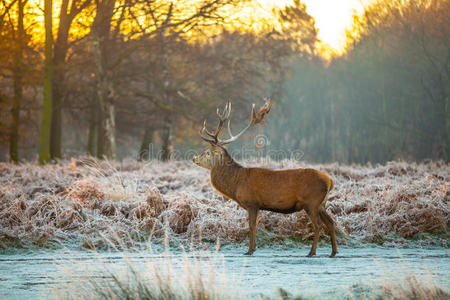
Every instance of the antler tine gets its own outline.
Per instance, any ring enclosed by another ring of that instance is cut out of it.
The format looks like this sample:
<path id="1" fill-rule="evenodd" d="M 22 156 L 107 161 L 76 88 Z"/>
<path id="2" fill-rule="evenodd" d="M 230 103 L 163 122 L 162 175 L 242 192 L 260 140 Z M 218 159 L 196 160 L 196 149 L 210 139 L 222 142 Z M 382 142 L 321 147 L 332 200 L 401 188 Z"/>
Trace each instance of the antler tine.
<path id="1" fill-rule="evenodd" d="M 222 120 L 226 112 L 228 105 L 229 104 L 226 104 L 221 114 L 220 112 L 220 108 L 218 107 L 216 111 L 216 113 L 220 121 Z"/>
<path id="2" fill-rule="evenodd" d="M 215 140 L 208 138 L 201 134 L 200 133 L 200 137 L 205 141 L 210 143 L 214 143 L 215 145 L 216 141 Z"/>
<path id="3" fill-rule="evenodd" d="M 203 125 L 203 126 L 199 133 L 203 140 L 216 144 L 219 143 L 218 135 L 219 135 L 225 121 L 229 119 L 231 111 L 231 102 L 228 102 L 221 113 L 219 108 L 217 108 L 216 112 L 219 119 L 219 122 L 215 131 L 211 132 L 207 129 L 207 122 L 205 118 Z M 207 136 L 204 135 L 206 134 Z"/>
<path id="4" fill-rule="evenodd" d="M 239 133 L 235 136 L 232 134 L 230 126 L 230 120 L 228 120 L 228 125 L 227 123 L 229 138 L 225 140 L 219 140 L 219 144 L 221 145 L 225 145 L 230 143 L 236 140 L 248 129 L 253 125 L 256 119 L 255 108 L 255 104 L 252 104 L 251 119 L 248 125 Z"/>
<path id="5" fill-rule="evenodd" d="M 259 109 L 258 114 L 255 110 L 255 104 L 252 104 L 252 108 L 250 116 L 250 121 L 246 127 L 240 132 L 235 136 L 232 134 L 230 126 L 230 121 L 228 118 L 228 125 L 227 123 L 229 138 L 225 140 L 218 140 L 220 146 L 221 145 L 225 145 L 230 143 L 236 140 L 246 132 L 246 130 L 247 130 L 254 125 L 262 122 L 265 116 L 270 110 L 271 105 L 269 100 L 267 100 L 265 105 L 261 108 Z"/>
<path id="6" fill-rule="evenodd" d="M 226 117 L 227 120 L 229 120 L 231 113 L 231 102 L 228 102 L 228 113 Z"/>
<path id="7" fill-rule="evenodd" d="M 225 106 L 221 114 L 219 109 L 218 107 L 216 112 L 218 116 L 220 121 L 224 122 L 230 117 L 231 111 L 231 102 L 228 102 Z"/>
<path id="8" fill-rule="evenodd" d="M 200 129 L 199 133 L 202 139 L 208 142 L 212 142 L 215 143 L 217 142 L 214 138 L 214 135 L 212 135 L 207 131 L 206 126 L 206 119 L 203 124 L 203 126 L 201 130 Z M 208 133 L 206 134 L 208 135 L 213 138 L 213 139 L 212 139 L 208 137 L 204 136 L 204 132 Z"/>
<path id="9" fill-rule="evenodd" d="M 215 134 L 208 131 L 206 124 L 206 120 L 205 118 L 202 130 L 203 131 L 209 136 L 213 138 L 215 137 Z"/>
<path id="10" fill-rule="evenodd" d="M 230 124 L 230 120 L 228 120 L 227 129 L 228 127 L 228 133 L 231 138 L 233 136 L 231 131 Z"/>
<path id="11" fill-rule="evenodd" d="M 217 126 L 217 128 L 213 136 L 217 141 L 219 141 L 218 136 L 220 133 L 222 129 L 223 125 L 229 118 L 231 111 L 231 102 L 228 102 L 225 106 L 222 112 L 223 113 L 220 113 L 220 109 L 218 107 L 216 112 L 219 118 L 219 122 Z"/>

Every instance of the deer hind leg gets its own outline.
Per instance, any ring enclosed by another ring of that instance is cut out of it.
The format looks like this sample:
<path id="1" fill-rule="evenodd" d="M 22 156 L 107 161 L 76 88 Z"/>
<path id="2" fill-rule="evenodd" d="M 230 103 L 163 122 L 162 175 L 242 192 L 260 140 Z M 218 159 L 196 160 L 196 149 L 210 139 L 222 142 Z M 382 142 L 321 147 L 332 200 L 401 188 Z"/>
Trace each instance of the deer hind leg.
<path id="1" fill-rule="evenodd" d="M 331 240 L 332 248 L 332 252 L 330 256 L 330 257 L 334 257 L 338 253 L 337 248 L 336 236 L 335 231 L 335 223 L 334 221 L 326 211 L 324 207 L 322 205 L 319 209 L 319 216 L 322 221 L 326 226 L 328 230 Z"/>
<path id="2" fill-rule="evenodd" d="M 259 209 L 255 208 L 248 208 L 248 212 L 249 230 L 250 240 L 249 249 L 247 253 L 244 254 L 248 255 L 252 255 L 254 253 L 256 246 L 256 233 L 257 223 L 258 219 Z"/>
<path id="3" fill-rule="evenodd" d="M 320 234 L 319 219 L 320 219 L 318 213 L 317 208 L 311 210 L 307 210 L 307 213 L 312 223 L 314 231 L 314 238 L 312 246 L 310 251 L 308 255 L 306 256 L 310 257 L 314 256 L 316 253 L 317 246 Z"/>

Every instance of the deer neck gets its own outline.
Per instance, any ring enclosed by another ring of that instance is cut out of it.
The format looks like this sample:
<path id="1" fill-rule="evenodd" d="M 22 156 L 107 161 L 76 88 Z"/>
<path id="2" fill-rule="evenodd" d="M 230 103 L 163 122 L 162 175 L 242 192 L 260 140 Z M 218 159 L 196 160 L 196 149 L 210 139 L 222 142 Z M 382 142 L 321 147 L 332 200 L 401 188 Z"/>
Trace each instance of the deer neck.
<path id="1" fill-rule="evenodd" d="M 229 156 L 228 156 L 224 162 L 213 167 L 210 172 L 211 182 L 214 187 L 220 192 L 230 198 L 236 200 L 236 193 L 239 183 L 242 183 L 244 177 L 245 168 L 236 162 Z"/>

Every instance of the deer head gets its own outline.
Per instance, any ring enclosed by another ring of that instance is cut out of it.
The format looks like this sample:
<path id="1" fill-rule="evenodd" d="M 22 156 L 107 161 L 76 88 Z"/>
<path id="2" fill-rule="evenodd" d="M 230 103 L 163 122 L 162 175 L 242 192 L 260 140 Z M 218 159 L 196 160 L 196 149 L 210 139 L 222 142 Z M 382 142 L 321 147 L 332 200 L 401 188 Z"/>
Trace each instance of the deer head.
<path id="1" fill-rule="evenodd" d="M 265 103 L 256 113 L 254 103 L 252 107 L 249 124 L 236 135 L 232 134 L 230 126 L 231 102 L 228 102 L 221 113 L 218 107 L 216 112 L 219 119 L 218 124 L 215 130 L 211 132 L 207 129 L 206 120 L 204 121 L 202 129 L 200 131 L 200 137 L 211 145 L 209 148 L 199 155 L 193 158 L 193 162 L 199 166 L 210 170 L 217 165 L 225 163 L 230 160 L 232 160 L 226 150 L 225 146 L 236 140 L 245 133 L 248 129 L 257 124 L 262 124 L 266 115 L 270 110 L 272 105 L 269 99 L 265 99 Z M 227 123 L 229 138 L 225 139 L 219 138 L 220 133 L 226 121 Z"/>

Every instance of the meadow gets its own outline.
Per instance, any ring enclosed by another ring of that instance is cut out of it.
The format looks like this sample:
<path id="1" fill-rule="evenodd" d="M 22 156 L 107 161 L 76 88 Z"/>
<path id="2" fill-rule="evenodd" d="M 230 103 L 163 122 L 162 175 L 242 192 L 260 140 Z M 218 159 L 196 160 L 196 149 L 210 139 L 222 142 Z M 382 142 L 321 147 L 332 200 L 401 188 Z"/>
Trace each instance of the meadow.
<path id="1" fill-rule="evenodd" d="M 235 203 L 216 192 L 210 185 L 208 172 L 187 161 L 155 162 L 137 162 L 130 159 L 119 162 L 101 161 L 88 156 L 43 166 L 33 163 L 14 164 L 0 163 L 0 245 L 4 270 L 25 262 L 32 263 L 41 256 L 63 260 L 70 273 L 81 271 L 77 263 L 67 264 L 71 257 L 82 257 L 81 261 L 91 261 L 116 253 L 124 258 L 105 264 L 112 268 L 122 265 L 121 273 L 128 273 L 133 275 L 122 277 L 115 272 L 103 278 L 89 277 L 91 289 L 82 288 L 85 298 L 105 298 L 115 294 L 120 300 L 128 293 L 137 298 L 153 298 L 148 295 L 164 295 L 159 298 L 185 299 L 184 295 L 189 295 L 190 299 L 199 299 L 208 294 L 218 298 L 227 298 L 223 292 L 209 291 L 213 285 L 204 280 L 211 277 L 205 265 L 210 265 L 211 259 L 204 261 L 196 254 L 205 252 L 214 257 L 222 255 L 223 269 L 236 274 L 245 262 L 243 254 L 248 242 L 247 213 Z M 328 235 L 323 231 L 317 259 L 305 259 L 313 233 L 307 216 L 303 212 L 287 215 L 268 212 L 261 212 L 258 228 L 256 258 L 248 258 L 261 266 L 270 266 L 265 272 L 267 276 L 281 266 L 290 276 L 305 267 L 306 272 L 316 265 L 318 275 L 325 268 L 338 268 L 329 270 L 334 275 L 344 271 L 355 282 L 367 275 L 347 268 L 356 261 L 363 265 L 378 259 L 384 262 L 407 263 L 412 269 L 401 279 L 403 291 L 396 285 L 391 286 L 377 282 L 377 293 L 367 294 L 366 285 L 355 287 L 342 297 L 372 298 L 376 295 L 396 299 L 394 294 L 399 292 L 401 298 L 412 293 L 418 299 L 435 299 L 448 297 L 448 273 L 434 272 L 429 278 L 440 281 L 440 285 L 423 283 L 426 266 L 422 261 L 427 259 L 445 269 L 449 262 L 448 250 L 449 244 L 448 227 L 450 211 L 450 166 L 442 162 L 415 163 L 393 162 L 382 165 L 309 164 L 293 160 L 275 161 L 268 159 L 244 161 L 247 166 L 253 165 L 277 168 L 312 167 L 328 173 L 336 183 L 326 208 L 337 222 L 340 262 L 336 263 L 323 255 L 329 254 L 330 247 Z M 198 273 L 187 272 L 195 279 L 179 281 L 195 284 L 195 288 L 187 284 L 181 292 L 163 280 L 166 273 L 159 274 L 162 253 L 176 253 L 165 257 L 164 264 L 173 264 L 184 270 L 186 265 L 200 265 Z M 291 286 L 285 282 L 272 281 L 271 289 L 264 290 L 265 284 L 257 283 L 261 278 L 259 268 L 248 281 L 273 296 L 273 289 Z M 146 280 L 136 280 L 142 270 L 135 265 L 148 265 L 148 259 L 154 271 Z M 14 287 L 8 284 L 8 273 L 0 274 L 6 287 L 1 293 L 14 298 Z M 282 289 L 273 297 L 287 299 L 295 297 L 296 288 L 288 292 Z M 73 295 L 81 295 L 76 285 L 71 285 Z M 311 285 L 321 285 L 320 281 L 305 281 Z M 107 284 L 103 283 L 104 278 L 116 278 Z M 37 264 L 39 272 L 47 267 Z M 148 278 L 160 278 L 154 281 L 150 285 Z M 178 261 L 188 253 L 188 260 Z M 380 272 L 370 275 L 380 279 Z M 414 266 L 420 266 L 422 271 L 416 272 Z M 51 263 L 47 263 L 48 270 L 53 270 Z M 65 282 L 79 282 L 79 278 Z M 60 298 L 71 298 L 63 293 Z M 256 298 L 255 288 L 250 288 Z M 426 287 L 417 292 L 417 287 Z M 322 275 L 325 279 L 333 275 Z M 329 297 L 330 290 L 324 289 Z M 418 297 L 422 292 L 426 297 Z"/>
<path id="2" fill-rule="evenodd" d="M 127 160 L 122 163 L 96 160 L 92 158 L 80 158 L 44 166 L 31 163 L 16 165 L 0 163 L 0 248 L 38 246 L 45 247 L 51 244 L 64 243 L 77 247 L 94 247 L 98 238 L 112 231 L 121 237 L 146 236 L 151 235 L 155 241 L 168 234 L 173 241 L 189 242 L 193 239 L 214 242 L 219 239 L 222 245 L 243 243 L 247 237 L 248 228 L 245 211 L 234 202 L 217 193 L 210 185 L 208 172 L 187 161 L 160 162 L 154 161 L 143 163 Z M 423 164 L 396 162 L 373 166 L 326 164 L 311 165 L 291 160 L 278 161 L 266 160 L 248 160 L 245 164 L 277 168 L 314 167 L 332 176 L 335 185 L 326 208 L 336 220 L 339 231 L 339 244 L 346 244 L 358 241 L 388 246 L 400 246 L 410 244 L 448 246 L 448 226 L 450 211 L 450 165 L 440 162 L 432 162 Z M 297 241 L 306 241 L 312 236 L 312 229 L 307 216 L 302 212 L 288 215 L 266 212 L 262 212 L 258 227 L 260 246 Z M 322 235 L 322 239 L 327 239 L 327 235 Z"/>

